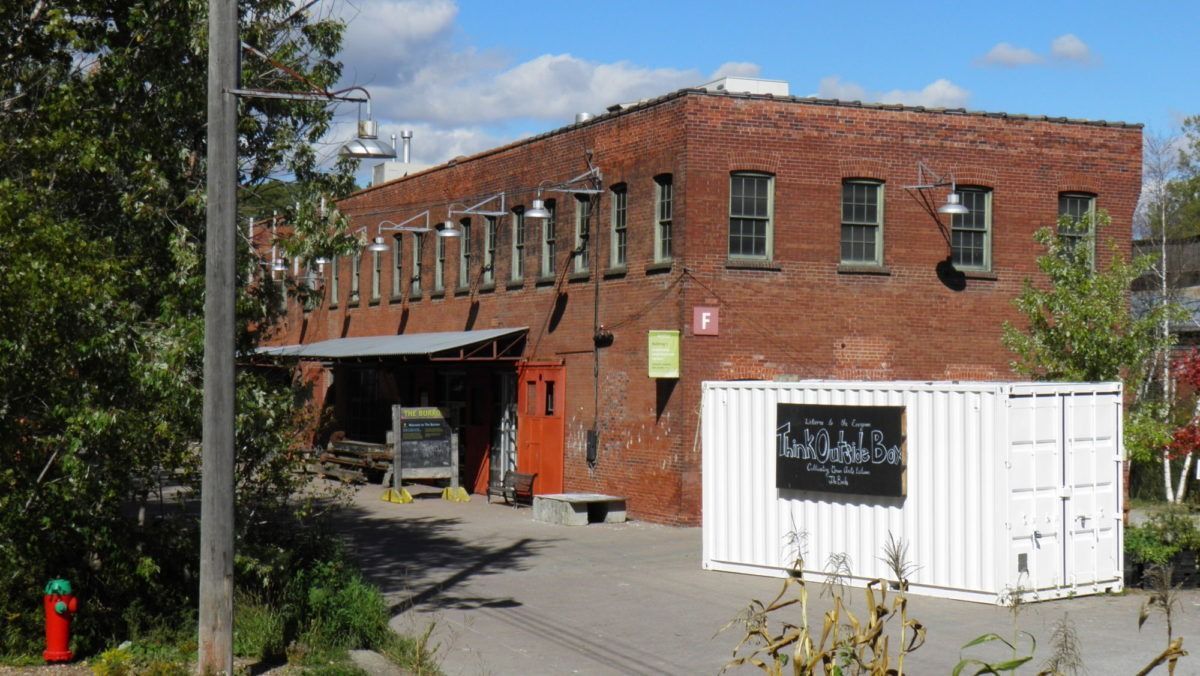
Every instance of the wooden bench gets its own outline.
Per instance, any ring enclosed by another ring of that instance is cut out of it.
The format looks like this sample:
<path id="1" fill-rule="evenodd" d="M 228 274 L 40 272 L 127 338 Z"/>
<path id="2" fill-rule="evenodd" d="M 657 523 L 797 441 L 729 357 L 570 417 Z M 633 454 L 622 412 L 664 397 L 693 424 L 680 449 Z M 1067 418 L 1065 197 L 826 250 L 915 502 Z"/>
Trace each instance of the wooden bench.
<path id="1" fill-rule="evenodd" d="M 514 505 L 522 503 L 532 504 L 533 498 L 533 484 L 536 474 L 530 474 L 510 471 L 505 474 L 502 484 L 498 486 L 489 486 L 488 493 L 489 504 L 493 495 L 502 496 L 506 504 Z"/>

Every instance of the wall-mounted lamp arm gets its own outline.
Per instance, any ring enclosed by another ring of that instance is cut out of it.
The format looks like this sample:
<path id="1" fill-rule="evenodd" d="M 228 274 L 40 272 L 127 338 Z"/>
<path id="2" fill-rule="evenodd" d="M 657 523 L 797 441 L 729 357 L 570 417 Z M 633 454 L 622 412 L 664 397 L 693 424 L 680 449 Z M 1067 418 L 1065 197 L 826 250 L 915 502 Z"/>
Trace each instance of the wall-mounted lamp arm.
<path id="1" fill-rule="evenodd" d="M 422 233 L 431 231 L 430 220 L 430 211 L 428 209 L 398 223 L 393 222 L 388 220 L 384 220 L 379 223 L 379 232 L 407 232 Z M 408 225 L 423 218 L 424 225 Z"/>
<path id="2" fill-rule="evenodd" d="M 592 167 L 587 171 L 575 177 L 561 183 L 545 188 L 549 191 L 573 194 L 598 194 L 603 191 L 599 188 L 602 180 L 602 174 L 599 167 Z M 586 181 L 590 182 L 587 188 L 580 186 Z M 539 187 L 539 195 L 541 190 Z"/>
<path id="3" fill-rule="evenodd" d="M 507 214 L 505 205 L 506 197 L 506 193 L 502 191 L 484 199 L 476 204 L 458 210 L 454 209 L 452 204 L 448 211 L 448 215 L 461 214 L 469 214 L 487 216 L 500 217 Z M 484 205 L 495 200 L 499 200 L 499 209 L 487 210 L 481 209 Z"/>

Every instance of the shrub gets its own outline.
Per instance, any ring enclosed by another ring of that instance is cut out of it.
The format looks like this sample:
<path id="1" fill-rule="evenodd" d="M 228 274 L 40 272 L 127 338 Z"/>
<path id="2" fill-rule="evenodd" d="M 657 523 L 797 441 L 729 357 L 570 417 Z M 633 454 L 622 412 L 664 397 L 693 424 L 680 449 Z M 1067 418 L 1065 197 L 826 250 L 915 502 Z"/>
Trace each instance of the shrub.
<path id="1" fill-rule="evenodd" d="M 1183 508 L 1173 507 L 1153 512 L 1146 523 L 1140 526 L 1130 526 L 1125 529 L 1125 548 L 1135 563 L 1164 564 L 1168 562 L 1179 552 L 1200 550 L 1200 533 L 1191 514 Z"/>

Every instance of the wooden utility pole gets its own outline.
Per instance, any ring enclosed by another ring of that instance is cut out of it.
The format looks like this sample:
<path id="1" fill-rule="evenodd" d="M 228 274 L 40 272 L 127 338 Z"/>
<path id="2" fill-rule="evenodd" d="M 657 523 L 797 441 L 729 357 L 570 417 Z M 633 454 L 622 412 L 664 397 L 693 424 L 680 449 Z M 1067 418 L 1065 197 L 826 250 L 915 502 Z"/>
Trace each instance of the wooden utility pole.
<path id="1" fill-rule="evenodd" d="M 234 451 L 236 228 L 237 147 L 236 142 L 237 101 L 234 93 L 238 80 L 238 20 L 236 0 L 209 0 L 209 51 L 207 101 L 207 192 L 204 373 L 199 600 L 199 646 L 198 669 L 201 674 L 233 674 Z"/>

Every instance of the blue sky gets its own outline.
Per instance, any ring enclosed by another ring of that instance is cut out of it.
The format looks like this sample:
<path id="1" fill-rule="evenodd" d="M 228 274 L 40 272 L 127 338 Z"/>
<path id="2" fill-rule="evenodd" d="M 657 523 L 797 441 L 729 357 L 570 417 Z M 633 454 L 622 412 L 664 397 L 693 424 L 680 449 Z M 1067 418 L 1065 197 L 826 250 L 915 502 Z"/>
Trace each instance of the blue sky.
<path id="1" fill-rule="evenodd" d="M 619 2 L 596 3 L 421 0 L 344 0 L 336 9 L 349 23 L 344 54 L 345 80 L 370 88 L 383 137 L 404 127 L 415 129 L 414 160 L 436 163 L 570 123 L 576 111 L 602 112 L 607 106 L 702 83 L 721 73 L 787 80 L 794 94 L 1144 123 L 1150 132 L 1173 133 L 1184 116 L 1200 114 L 1200 91 L 1194 69 L 1200 61 L 1200 3 L 1023 2 L 981 3 Z M 344 120 L 352 124 L 354 111 L 347 107 Z"/>

